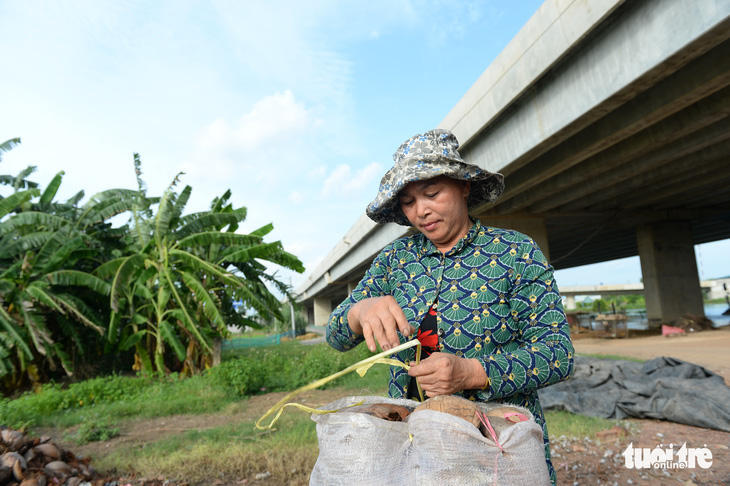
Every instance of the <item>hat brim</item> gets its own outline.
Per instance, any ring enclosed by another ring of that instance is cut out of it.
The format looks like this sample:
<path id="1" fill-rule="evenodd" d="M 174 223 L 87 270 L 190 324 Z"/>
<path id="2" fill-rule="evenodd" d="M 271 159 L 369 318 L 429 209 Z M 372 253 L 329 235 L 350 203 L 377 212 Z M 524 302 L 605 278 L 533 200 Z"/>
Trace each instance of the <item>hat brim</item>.
<path id="1" fill-rule="evenodd" d="M 434 154 L 432 155 L 422 155 L 417 158 L 404 159 L 396 163 L 382 178 L 377 197 L 367 206 L 366 213 L 373 221 L 382 224 L 392 222 L 405 226 L 412 226 L 401 210 L 397 194 L 409 183 L 444 176 L 457 180 L 470 181 L 471 187 L 467 202 L 469 208 L 488 202 L 494 202 L 502 193 L 504 189 L 504 178 L 502 174 L 489 172 L 475 165 L 467 163 L 460 159 L 449 158 Z"/>

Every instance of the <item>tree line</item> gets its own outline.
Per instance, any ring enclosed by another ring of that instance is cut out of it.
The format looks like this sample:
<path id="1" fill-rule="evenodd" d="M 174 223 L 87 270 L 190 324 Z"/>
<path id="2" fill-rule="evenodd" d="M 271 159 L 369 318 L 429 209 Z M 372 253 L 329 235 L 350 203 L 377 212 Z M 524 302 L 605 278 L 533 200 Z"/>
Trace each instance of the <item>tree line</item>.
<path id="1" fill-rule="evenodd" d="M 108 189 L 85 200 L 83 190 L 63 202 L 56 198 L 65 173 L 59 172 L 44 189 L 27 178 L 36 170 L 31 166 L 16 175 L 0 175 L 0 388 L 5 393 L 67 375 L 89 375 L 130 367 L 135 371 L 164 374 L 173 371 L 189 376 L 211 365 L 214 339 L 227 336 L 228 327 L 257 327 L 257 323 L 233 309 L 235 301 L 264 319 L 281 319 L 280 304 L 268 286 L 286 295 L 290 290 L 264 262 L 301 272 L 305 270 L 298 258 L 284 250 L 280 241 L 264 241 L 273 228 L 271 223 L 245 235 L 237 230 L 246 217 L 246 207 L 233 207 L 230 190 L 213 199 L 208 210 L 184 214 L 192 189 L 189 185 L 178 191 L 181 173 L 176 175 L 161 196 L 148 196 L 139 155 L 134 153 L 133 163 L 138 186 L 133 189 Z M 12 139 L 0 144 L 0 158 L 19 144 L 21 139 Z M 110 218 L 127 216 L 126 224 L 113 228 Z"/>

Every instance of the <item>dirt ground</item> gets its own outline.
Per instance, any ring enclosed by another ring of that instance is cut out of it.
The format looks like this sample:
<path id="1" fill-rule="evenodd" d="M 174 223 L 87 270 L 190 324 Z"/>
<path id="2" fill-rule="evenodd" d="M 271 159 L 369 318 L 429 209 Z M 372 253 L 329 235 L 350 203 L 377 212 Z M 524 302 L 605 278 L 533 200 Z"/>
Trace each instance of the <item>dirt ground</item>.
<path id="1" fill-rule="evenodd" d="M 712 485 L 730 485 L 730 433 L 655 420 L 632 419 L 623 422 L 624 426 L 603 431 L 599 437 L 581 438 L 551 437 L 554 464 L 556 468 L 560 485 L 678 485 L 689 486 Z M 281 398 L 285 393 L 273 393 L 254 397 L 241 404 L 240 410 L 229 410 L 222 413 L 191 416 L 178 416 L 132 421 L 121 423 L 121 435 L 111 440 L 79 446 L 64 441 L 64 430 L 47 429 L 33 431 L 38 434 L 50 435 L 63 446 L 82 456 L 99 457 L 121 447 L 140 445 L 189 430 L 200 430 L 256 419 Z M 577 354 L 618 355 L 647 359 L 659 356 L 669 356 L 704 366 L 730 380 L 730 328 L 671 338 L 658 336 L 626 339 L 601 339 L 576 337 L 574 343 Z M 667 448 L 671 443 L 676 451 L 684 443 L 690 448 L 707 447 L 712 454 L 712 466 L 706 469 L 698 467 L 691 469 L 630 469 L 626 467 L 622 453 L 630 443 L 636 448 Z M 314 390 L 302 396 L 297 401 L 316 407 L 340 398 L 341 392 L 336 390 Z M 107 483 L 122 486 L 149 486 L 182 484 L 162 478 L 127 478 L 110 479 Z M 272 475 L 261 478 L 222 478 L 213 482 L 217 486 L 249 484 L 278 485 L 276 473 L 272 471 Z"/>
<path id="2" fill-rule="evenodd" d="M 276 392 L 252 397 L 220 413 L 195 415 L 180 415 L 123 421 L 118 424 L 119 435 L 106 441 L 95 442 L 79 445 L 66 438 L 74 434 L 76 427 L 72 429 L 37 428 L 32 432 L 38 436 L 47 435 L 52 437 L 55 442 L 65 449 L 70 449 L 76 454 L 84 457 L 105 455 L 118 448 L 142 445 L 189 431 L 200 431 L 229 425 L 234 426 L 244 422 L 257 420 L 270 408 L 285 396 L 288 392 Z M 296 401 L 312 408 L 316 408 L 343 397 L 340 390 L 313 390 L 297 396 Z"/>
<path id="3" fill-rule="evenodd" d="M 632 419 L 627 421 L 629 427 L 609 429 L 602 432 L 599 438 L 568 439 L 554 436 L 551 440 L 551 448 L 559 485 L 652 485 L 681 485 L 685 486 L 716 485 L 730 485 L 730 433 L 683 425 L 664 421 Z M 712 465 L 706 469 L 699 467 L 683 469 L 628 469 L 622 454 L 630 443 L 635 448 L 666 449 L 672 445 L 675 452 L 685 443 L 688 448 L 708 448 L 712 454 Z"/>
<path id="4" fill-rule="evenodd" d="M 618 430 L 605 434 L 600 444 L 592 439 L 572 440 L 552 438 L 554 461 L 560 484 L 571 485 L 596 484 L 621 485 L 628 484 L 667 485 L 678 484 L 687 486 L 700 485 L 730 485 L 730 433 L 683 425 L 664 421 L 630 419 L 628 430 Z M 572 335 L 576 354 L 605 355 L 618 355 L 648 360 L 663 355 L 703 366 L 723 377 L 730 387 L 730 325 L 716 330 L 693 333 L 674 337 L 655 336 L 631 338 L 601 339 Z M 654 449 L 661 446 L 664 450 L 670 443 L 677 449 L 686 442 L 687 447 L 708 447 L 713 455 L 713 463 L 709 469 L 698 468 L 681 470 L 661 469 L 639 470 L 626 468 L 622 454 L 630 442 L 635 447 Z"/>

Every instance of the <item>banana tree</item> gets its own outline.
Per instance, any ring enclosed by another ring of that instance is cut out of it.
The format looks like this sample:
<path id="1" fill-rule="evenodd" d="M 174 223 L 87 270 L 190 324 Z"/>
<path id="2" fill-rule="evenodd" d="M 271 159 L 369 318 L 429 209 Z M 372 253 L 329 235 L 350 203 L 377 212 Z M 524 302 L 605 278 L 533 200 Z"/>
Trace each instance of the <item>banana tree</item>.
<path id="1" fill-rule="evenodd" d="M 148 217 L 153 204 L 146 200 L 141 180 L 137 199 L 139 207 L 134 211 L 131 231 L 134 252 L 101 265 L 94 273 L 101 278 L 111 278 L 110 305 L 112 309 L 108 339 L 121 350 L 135 348 L 135 366 L 139 369 L 164 373 L 169 369 L 165 361 L 166 350 L 171 349 L 178 361 L 178 369 L 187 373 L 196 372 L 210 362 L 212 338 L 225 335 L 231 320 L 232 301 L 240 300 L 263 313 L 276 313 L 275 298 L 261 282 L 262 264 L 254 259 L 265 259 L 300 272 L 304 270 L 298 259 L 283 250 L 280 243 L 264 243 L 263 238 L 271 229 L 271 224 L 249 234 L 236 233 L 237 225 L 246 218 L 246 209 L 226 205 L 228 195 L 215 200 L 210 210 L 182 216 L 192 190 L 188 185 L 178 195 L 174 190 L 179 174 L 161 197 L 152 217 Z M 248 324 L 239 315 L 237 325 Z M 138 177 L 142 171 L 135 163 Z M 247 273 L 258 278 L 247 279 Z"/>
<path id="2" fill-rule="evenodd" d="M 73 374 L 73 361 L 69 354 L 69 346 L 73 353 L 83 353 L 85 346 L 75 323 L 80 323 L 99 334 L 105 332 L 98 313 L 89 306 L 77 288 L 85 288 L 104 295 L 110 295 L 110 284 L 89 273 L 77 269 L 79 263 L 89 257 L 91 238 L 61 215 L 30 210 L 34 204 L 48 204 L 55 196 L 62 174 L 59 174 L 43 193 L 36 188 L 15 192 L 0 201 L 0 375 L 7 386 L 16 386 L 25 371 L 32 381 L 39 379 L 42 362 L 54 371 L 59 364 L 68 375 Z M 38 196 L 39 202 L 31 202 Z"/>
<path id="3" fill-rule="evenodd" d="M 27 176 L 34 172 L 37 168 L 34 166 L 30 166 L 25 169 L 15 176 L 7 175 L 0 175 L 0 184 L 9 185 L 15 188 L 16 192 L 21 189 L 32 188 L 37 188 L 38 184 L 34 182 L 27 180 Z M 0 161 L 2 161 L 2 154 L 8 152 L 22 143 L 20 138 L 12 138 L 0 144 Z"/>

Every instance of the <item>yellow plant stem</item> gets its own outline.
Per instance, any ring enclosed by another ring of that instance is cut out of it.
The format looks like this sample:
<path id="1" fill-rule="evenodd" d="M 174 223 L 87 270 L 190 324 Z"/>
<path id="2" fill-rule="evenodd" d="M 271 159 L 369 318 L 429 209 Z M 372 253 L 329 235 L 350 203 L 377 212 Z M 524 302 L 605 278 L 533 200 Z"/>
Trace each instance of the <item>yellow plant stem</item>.
<path id="1" fill-rule="evenodd" d="M 256 427 L 261 430 L 266 430 L 271 428 L 281 415 L 285 407 L 289 406 L 293 406 L 312 413 L 321 414 L 332 413 L 339 410 L 323 411 L 317 410 L 295 403 L 287 403 L 294 397 L 302 393 L 319 387 L 333 380 L 356 370 L 361 377 L 375 364 L 379 363 L 402 367 L 407 370 L 410 367 L 403 362 L 386 357 L 409 348 L 416 346 L 416 364 L 420 363 L 421 345 L 419 340 L 413 339 L 396 347 L 365 359 L 327 377 L 320 379 L 291 392 L 284 397 L 265 413 L 256 423 Z M 262 421 L 274 413 L 277 413 L 268 425 L 261 425 Z M 419 396 L 422 402 L 424 399 L 423 393 L 419 383 L 418 385 Z"/>

